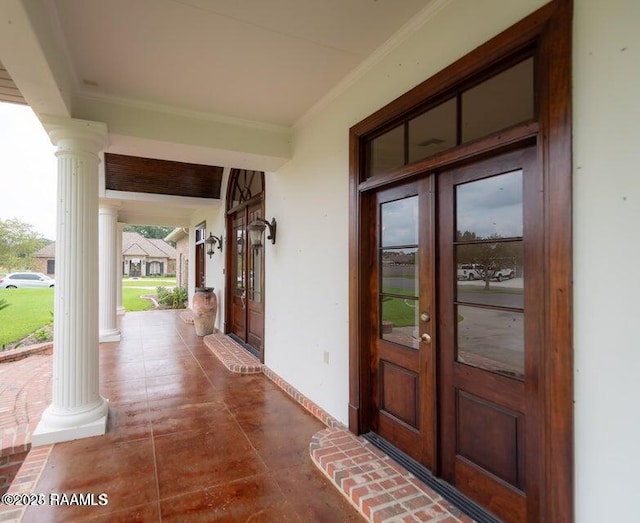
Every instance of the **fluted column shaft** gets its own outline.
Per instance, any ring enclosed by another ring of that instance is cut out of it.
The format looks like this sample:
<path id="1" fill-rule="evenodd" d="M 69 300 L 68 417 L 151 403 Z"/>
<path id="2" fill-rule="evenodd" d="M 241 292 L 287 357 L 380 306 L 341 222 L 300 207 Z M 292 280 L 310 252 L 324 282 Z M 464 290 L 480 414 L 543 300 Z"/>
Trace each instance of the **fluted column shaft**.
<path id="1" fill-rule="evenodd" d="M 105 124 L 57 117 L 43 117 L 42 122 L 49 133 L 52 143 L 57 146 L 58 167 L 56 261 L 56 283 L 54 308 L 53 392 L 51 405 L 46 409 L 33 435 L 32 444 L 37 445 L 69 440 L 105 433 L 108 403 L 99 393 L 98 326 L 98 155 L 107 145 L 107 130 Z"/>
<path id="2" fill-rule="evenodd" d="M 117 291 L 117 237 L 118 233 L 117 222 L 118 208 L 107 204 L 100 204 L 99 209 L 99 336 L 99 342 L 114 342 L 120 340 L 120 332 L 116 323 Z"/>
<path id="3" fill-rule="evenodd" d="M 121 315 L 125 314 L 125 310 L 123 306 L 122 293 L 122 270 L 123 266 L 122 247 L 122 235 L 125 224 L 123 223 L 117 223 L 117 230 L 116 243 L 117 269 L 116 284 L 117 288 L 116 311 L 117 315 Z"/>

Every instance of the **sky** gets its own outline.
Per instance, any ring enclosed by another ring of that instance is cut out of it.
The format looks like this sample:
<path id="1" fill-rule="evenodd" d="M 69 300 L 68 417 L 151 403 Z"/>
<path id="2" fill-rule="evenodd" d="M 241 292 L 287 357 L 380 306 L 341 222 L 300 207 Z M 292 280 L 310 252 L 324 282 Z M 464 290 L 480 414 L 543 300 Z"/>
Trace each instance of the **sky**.
<path id="1" fill-rule="evenodd" d="M 55 156 L 55 150 L 41 124 L 31 109 L 27 106 L 0 102 L 0 219 L 17 218 L 32 225 L 37 232 L 48 239 L 55 240 L 56 221 L 57 160 Z"/>

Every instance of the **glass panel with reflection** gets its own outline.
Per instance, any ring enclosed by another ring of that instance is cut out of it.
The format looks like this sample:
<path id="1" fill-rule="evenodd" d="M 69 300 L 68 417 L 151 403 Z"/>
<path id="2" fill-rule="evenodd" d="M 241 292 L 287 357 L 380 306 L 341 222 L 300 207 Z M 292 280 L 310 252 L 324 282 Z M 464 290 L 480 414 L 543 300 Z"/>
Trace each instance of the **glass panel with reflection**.
<path id="1" fill-rule="evenodd" d="M 522 309 L 524 305 L 524 282 L 523 277 L 524 271 L 523 244 L 522 240 L 506 242 L 466 244 L 456 246 L 457 271 L 457 301 L 461 302 Z"/>
<path id="2" fill-rule="evenodd" d="M 489 309 L 471 306 L 457 305 L 457 361 L 469 365 L 503 375 L 520 379 L 524 379 L 524 313 Z"/>
<path id="3" fill-rule="evenodd" d="M 471 182 L 462 184 L 456 186 L 456 229 L 457 241 L 472 241 L 484 239 L 522 237 L 523 232 L 523 183 L 522 170 L 515 171 Z"/>
<path id="4" fill-rule="evenodd" d="M 405 141 L 404 132 L 404 124 L 397 127 L 374 139 L 370 143 L 370 167 L 368 176 L 373 176 L 391 171 L 404 165 L 405 161 L 404 156 L 404 145 Z"/>
<path id="5" fill-rule="evenodd" d="M 525 122 L 534 118 L 534 58 L 530 58 L 464 92 L 462 96 L 462 143 L 477 139 L 519 123 Z"/>
<path id="6" fill-rule="evenodd" d="M 382 339 L 412 348 L 419 349 L 418 330 L 418 300 L 413 298 L 403 298 L 387 296 L 381 296 L 380 304 L 381 316 L 381 321 L 380 330 Z"/>
<path id="7" fill-rule="evenodd" d="M 381 246 L 386 247 L 416 245 L 418 241 L 418 196 L 412 196 L 406 198 L 381 204 Z"/>
<path id="8" fill-rule="evenodd" d="M 381 254 L 382 258 L 381 269 L 382 275 L 381 284 L 383 293 L 397 294 L 411 296 L 418 296 L 419 288 L 418 263 L 418 248 L 397 248 L 395 249 L 384 249 Z"/>
<path id="9" fill-rule="evenodd" d="M 262 248 L 251 248 L 252 254 L 250 259 L 249 278 L 249 299 L 254 302 L 261 303 L 262 277 Z"/>
<path id="10" fill-rule="evenodd" d="M 456 100 L 453 98 L 416 117 L 409 121 L 408 141 L 409 147 L 409 163 L 414 162 L 455 146 L 457 137 L 456 128 Z"/>
<path id="11" fill-rule="evenodd" d="M 236 287 L 236 295 L 239 296 L 243 294 L 245 286 L 244 275 L 244 247 L 245 243 L 244 238 L 244 228 L 241 222 L 240 227 L 235 227 L 235 239 L 236 261 L 235 269 Z"/>

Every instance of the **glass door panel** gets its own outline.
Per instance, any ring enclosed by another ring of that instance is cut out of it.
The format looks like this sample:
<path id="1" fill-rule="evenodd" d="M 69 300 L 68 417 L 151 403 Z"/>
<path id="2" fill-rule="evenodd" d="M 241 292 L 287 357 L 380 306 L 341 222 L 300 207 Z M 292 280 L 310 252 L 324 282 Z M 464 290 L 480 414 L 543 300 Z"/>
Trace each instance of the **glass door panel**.
<path id="1" fill-rule="evenodd" d="M 457 362 L 519 379 L 524 379 L 524 339 L 523 176 L 522 170 L 515 170 L 510 172 L 455 185 L 455 227 L 454 248 L 457 280 L 456 291 L 456 330 Z"/>
<path id="2" fill-rule="evenodd" d="M 380 207 L 380 221 L 379 274 L 380 290 L 379 294 L 380 320 L 379 331 L 382 338 L 388 341 L 416 349 L 419 348 L 418 324 L 419 308 L 418 232 L 419 228 L 418 211 L 418 195 L 383 203 Z"/>

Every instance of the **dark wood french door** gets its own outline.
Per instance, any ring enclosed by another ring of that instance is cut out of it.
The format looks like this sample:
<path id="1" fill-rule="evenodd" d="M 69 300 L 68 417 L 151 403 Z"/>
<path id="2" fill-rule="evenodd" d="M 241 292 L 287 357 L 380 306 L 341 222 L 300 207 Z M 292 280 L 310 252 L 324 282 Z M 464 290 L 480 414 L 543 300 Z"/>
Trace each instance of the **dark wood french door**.
<path id="1" fill-rule="evenodd" d="M 231 319 L 229 332 L 244 343 L 246 347 L 258 357 L 260 361 L 264 361 L 263 347 L 264 327 L 264 247 L 251 247 L 247 232 L 247 225 L 257 218 L 262 217 L 262 201 L 237 210 L 229 218 L 231 230 L 230 239 L 230 249 L 231 255 L 228 285 L 231 289 Z"/>
<path id="2" fill-rule="evenodd" d="M 435 407 L 436 403 L 436 363 L 434 350 L 435 336 L 434 252 L 433 209 L 433 175 L 417 181 L 381 191 L 376 196 L 376 216 L 377 220 L 375 252 L 377 270 L 373 272 L 372 285 L 375 298 L 371 301 L 376 324 L 371 332 L 379 332 L 372 343 L 372 394 L 374 410 L 372 425 L 374 431 L 429 468 L 434 468 L 436 433 Z"/>
<path id="3" fill-rule="evenodd" d="M 539 387 L 541 364 L 543 235 L 542 231 L 542 185 L 534 148 L 528 148 L 446 171 L 423 174 L 414 181 L 377 192 L 375 200 L 375 268 L 371 274 L 371 332 L 375 333 L 371 342 L 372 430 L 505 521 L 539 520 L 540 451 L 542 402 Z M 468 278 L 470 265 L 475 277 Z"/>

